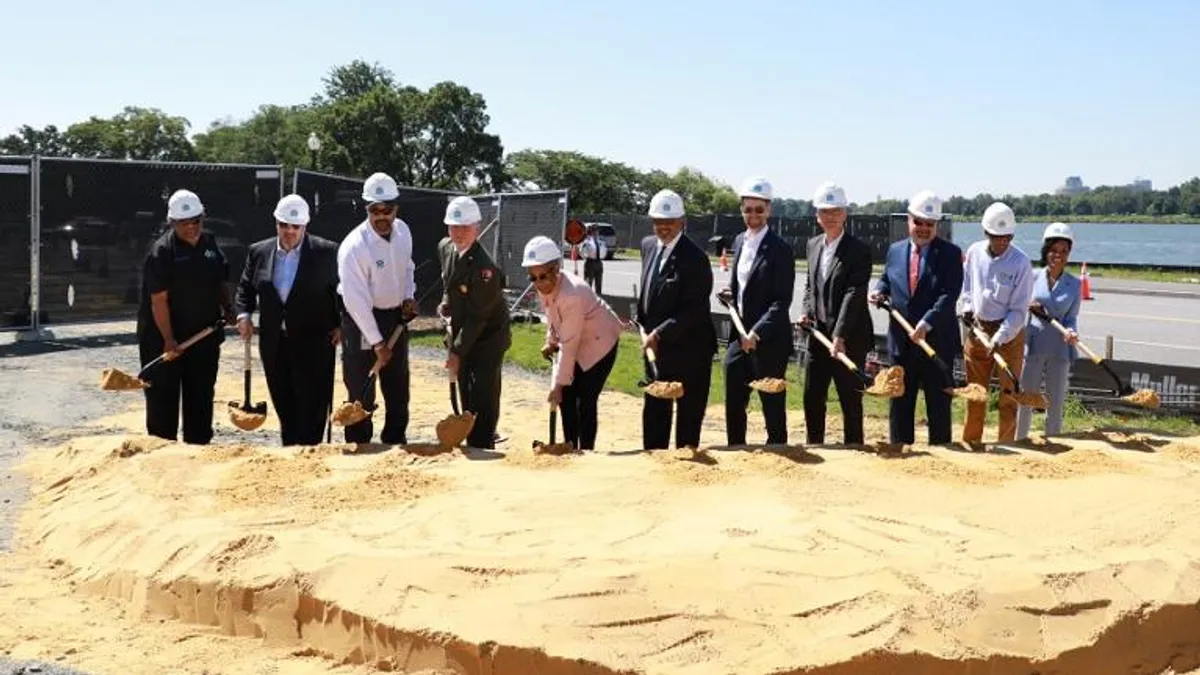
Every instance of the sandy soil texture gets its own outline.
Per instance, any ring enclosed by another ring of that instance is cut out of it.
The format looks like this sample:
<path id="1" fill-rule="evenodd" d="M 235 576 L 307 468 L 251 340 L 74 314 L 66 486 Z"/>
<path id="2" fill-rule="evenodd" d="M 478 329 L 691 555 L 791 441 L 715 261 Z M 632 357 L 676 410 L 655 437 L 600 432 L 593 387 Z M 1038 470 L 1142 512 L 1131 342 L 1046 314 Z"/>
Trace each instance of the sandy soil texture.
<path id="1" fill-rule="evenodd" d="M 1200 439 L 1170 439 L 1135 433 L 1105 432 L 978 453 L 928 447 L 899 458 L 832 448 L 638 452 L 640 400 L 605 393 L 599 453 L 562 456 L 535 455 L 530 447 L 547 436 L 543 378 L 506 377 L 501 428 L 511 439 L 496 451 L 435 451 L 434 425 L 451 411 L 438 363 L 414 355 L 411 445 L 408 449 L 337 444 L 291 449 L 275 448 L 275 419 L 249 434 L 232 429 L 224 401 L 240 397 L 238 346 L 227 344 L 217 402 L 221 443 L 201 449 L 141 436 L 139 394 L 109 396 L 109 414 L 91 421 L 93 430 L 54 439 L 23 458 L 32 496 L 21 514 L 17 551 L 0 558 L 0 651 L 13 658 L 54 659 L 95 672 L 291 673 L 392 671 L 431 674 L 790 673 L 1151 673 L 1188 671 L 1200 662 Z M 705 441 L 723 441 L 722 413 L 714 407 L 706 424 Z M 751 438 L 762 438 L 761 420 L 751 417 Z M 800 415 L 792 416 L 792 434 L 803 437 Z M 840 435 L 835 407 L 828 434 Z"/>

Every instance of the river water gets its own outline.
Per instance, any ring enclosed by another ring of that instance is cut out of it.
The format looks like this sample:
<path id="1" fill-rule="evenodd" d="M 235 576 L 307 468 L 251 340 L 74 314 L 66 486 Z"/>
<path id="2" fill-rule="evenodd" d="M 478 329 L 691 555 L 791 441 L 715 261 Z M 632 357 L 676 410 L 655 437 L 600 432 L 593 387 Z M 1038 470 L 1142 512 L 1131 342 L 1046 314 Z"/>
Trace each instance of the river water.
<path id="1" fill-rule="evenodd" d="M 1073 262 L 1138 264 L 1155 264 L 1167 266 L 1200 266 L 1200 224 L 1166 224 L 1070 223 L 1075 235 L 1075 243 L 1070 257 Z M 1041 234 L 1048 223 L 1019 223 L 1014 242 L 1032 258 L 1039 259 L 1041 247 Z M 956 221 L 953 226 L 953 241 L 964 249 L 972 243 L 985 237 L 979 223 Z"/>

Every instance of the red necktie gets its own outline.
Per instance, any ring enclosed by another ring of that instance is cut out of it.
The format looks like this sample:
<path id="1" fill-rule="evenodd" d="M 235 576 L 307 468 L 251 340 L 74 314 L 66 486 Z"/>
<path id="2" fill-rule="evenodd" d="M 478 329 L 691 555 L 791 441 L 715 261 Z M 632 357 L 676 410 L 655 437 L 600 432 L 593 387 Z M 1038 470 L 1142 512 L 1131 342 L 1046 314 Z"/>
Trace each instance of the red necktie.
<path id="1" fill-rule="evenodd" d="M 909 271 L 908 275 L 910 296 L 914 293 L 918 283 L 920 259 L 920 252 L 919 247 L 914 244 L 910 244 L 910 252 Z"/>

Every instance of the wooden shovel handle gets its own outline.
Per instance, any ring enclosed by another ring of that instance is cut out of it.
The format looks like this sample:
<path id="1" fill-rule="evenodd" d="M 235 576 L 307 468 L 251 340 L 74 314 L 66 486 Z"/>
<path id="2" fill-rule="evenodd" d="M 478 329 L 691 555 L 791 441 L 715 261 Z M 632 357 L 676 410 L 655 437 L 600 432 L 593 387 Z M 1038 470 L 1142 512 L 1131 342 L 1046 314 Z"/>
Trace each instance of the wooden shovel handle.
<path id="1" fill-rule="evenodd" d="M 889 308 L 890 313 L 900 325 L 910 336 L 915 330 L 913 326 L 894 308 Z M 915 341 L 915 343 L 922 348 L 929 357 L 936 357 L 936 353 L 924 338 Z"/>
<path id="2" fill-rule="evenodd" d="M 1081 341 L 1077 341 L 1076 346 L 1096 364 L 1098 365 L 1104 360 L 1085 344 Z M 1056 319 L 1047 315 L 1042 318 L 1048 318 L 1051 324 L 1065 336 L 1069 334 L 1069 330 L 1060 322 Z"/>
<path id="3" fill-rule="evenodd" d="M 833 353 L 833 347 L 832 343 L 827 337 L 814 327 L 809 329 L 812 334 L 828 349 L 831 354 Z M 860 369 L 843 353 L 838 353 L 837 358 L 852 371 L 857 373 Z"/>

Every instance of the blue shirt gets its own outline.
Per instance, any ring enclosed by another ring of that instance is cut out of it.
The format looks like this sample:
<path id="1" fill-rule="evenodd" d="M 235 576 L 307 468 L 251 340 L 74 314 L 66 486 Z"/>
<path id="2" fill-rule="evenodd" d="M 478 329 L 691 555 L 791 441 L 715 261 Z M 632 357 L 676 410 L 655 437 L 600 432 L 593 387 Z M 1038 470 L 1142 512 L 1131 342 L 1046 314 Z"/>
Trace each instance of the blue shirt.
<path id="1" fill-rule="evenodd" d="M 1044 268 L 1034 272 L 1033 294 L 1032 299 L 1042 305 L 1043 309 L 1067 328 L 1078 331 L 1077 324 L 1078 316 L 1081 306 L 1081 284 L 1078 278 L 1064 271 L 1051 290 L 1048 271 Z M 1051 324 L 1043 321 L 1031 312 L 1026 337 L 1027 353 L 1044 353 L 1053 355 L 1057 358 L 1074 362 L 1078 356 L 1076 348 L 1065 343 L 1061 332 Z"/>
<path id="2" fill-rule="evenodd" d="M 300 247 L 299 243 L 290 251 L 286 251 L 279 245 L 277 240 L 272 282 L 282 302 L 286 303 L 296 276 L 300 258 Z"/>
<path id="3" fill-rule="evenodd" d="M 1010 245 L 1003 255 L 994 258 L 988 250 L 989 241 L 985 239 L 973 244 L 967 249 L 960 306 L 965 311 L 972 311 L 980 321 L 1001 321 L 1000 327 L 992 337 L 992 341 L 998 346 L 1006 343 L 1013 339 L 1026 324 L 1032 292 L 1034 272 L 1029 257 L 1015 245 Z"/>

